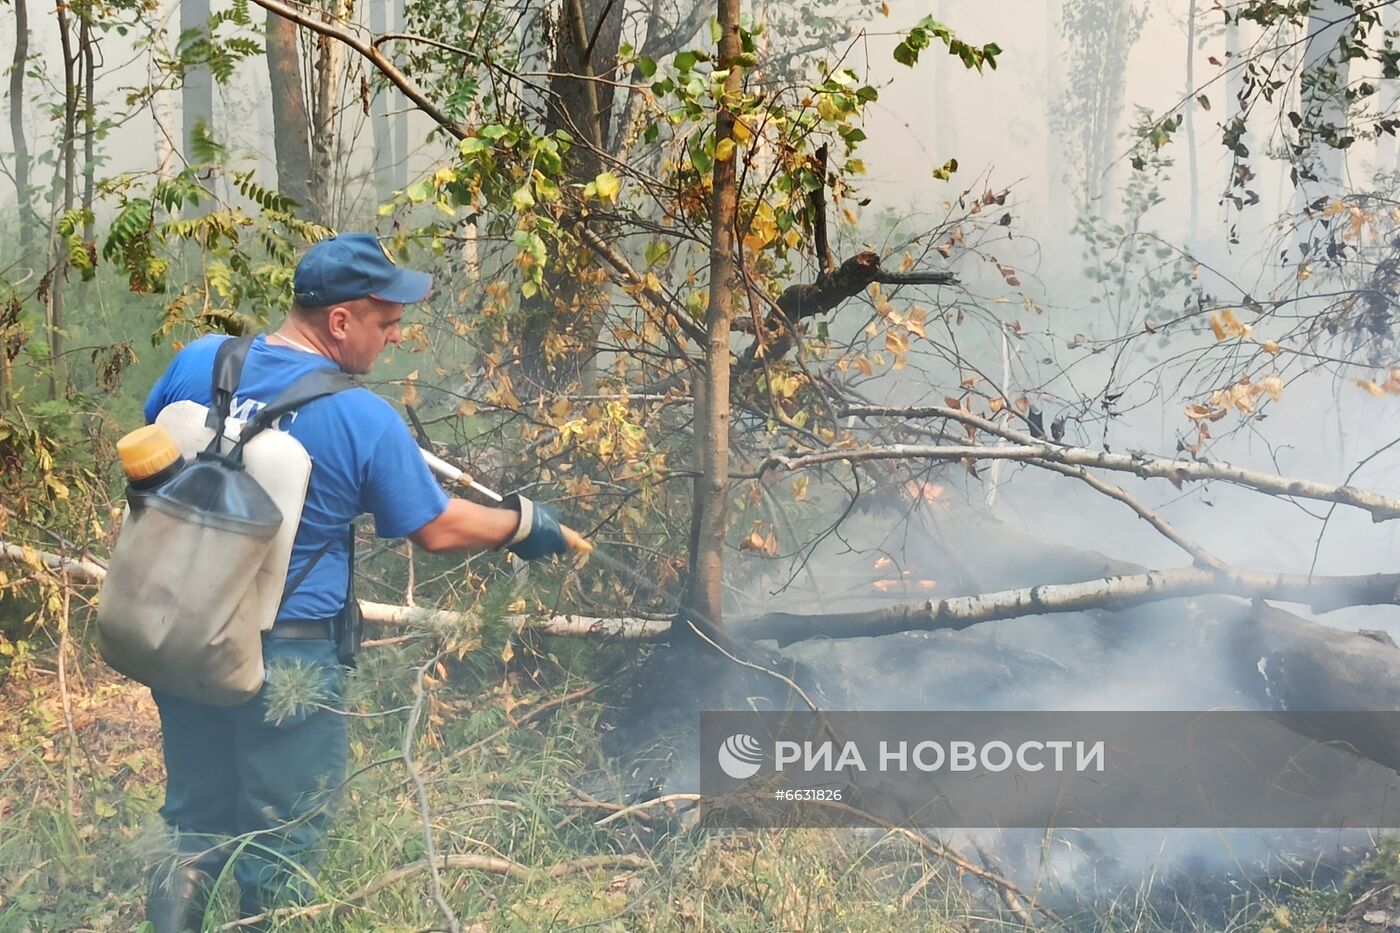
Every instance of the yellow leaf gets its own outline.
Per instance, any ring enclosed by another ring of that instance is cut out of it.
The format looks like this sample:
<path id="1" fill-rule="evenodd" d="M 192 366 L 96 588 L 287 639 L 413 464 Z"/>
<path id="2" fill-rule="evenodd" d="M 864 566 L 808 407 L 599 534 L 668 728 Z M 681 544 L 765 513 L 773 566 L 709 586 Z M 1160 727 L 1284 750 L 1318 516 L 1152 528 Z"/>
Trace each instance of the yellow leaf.
<path id="1" fill-rule="evenodd" d="M 1279 376 L 1271 376 L 1266 378 L 1259 383 L 1259 387 L 1270 396 L 1271 399 L 1276 401 L 1280 399 L 1284 389 L 1284 382 Z"/>
<path id="2" fill-rule="evenodd" d="M 886 17 L 890 16 L 890 7 L 888 2 L 882 2 L 880 7 L 882 15 Z"/>
<path id="3" fill-rule="evenodd" d="M 795 501 L 805 501 L 808 493 L 810 477 L 806 475 L 797 477 L 793 482 L 792 487 L 793 497 Z"/>
<path id="4" fill-rule="evenodd" d="M 1210 317 L 1210 326 L 1216 340 L 1219 341 L 1226 339 L 1226 333 L 1224 325 L 1216 314 L 1212 313 Z"/>
<path id="5" fill-rule="evenodd" d="M 612 172 L 608 171 L 599 174 L 594 181 L 598 197 L 606 203 L 612 202 L 620 192 L 620 179 Z"/>
<path id="6" fill-rule="evenodd" d="M 736 119 L 733 126 L 732 132 L 735 139 L 740 143 L 746 143 L 752 138 L 753 132 L 746 123 L 740 119 Z"/>
<path id="7" fill-rule="evenodd" d="M 525 598 L 518 598 L 506 605 L 506 611 L 510 613 L 520 613 L 525 609 L 527 604 Z"/>
<path id="8" fill-rule="evenodd" d="M 989 407 L 990 411 L 993 415 L 999 412 L 1006 406 L 1006 399 L 999 397 L 989 400 Z"/>
<path id="9" fill-rule="evenodd" d="M 501 661 L 504 663 L 509 663 L 513 658 L 515 654 L 513 644 L 508 641 L 505 645 L 501 653 Z"/>
<path id="10" fill-rule="evenodd" d="M 716 145 L 714 159 L 720 162 L 727 161 L 733 157 L 735 149 L 735 141 L 731 138 L 721 139 Z"/>
<path id="11" fill-rule="evenodd" d="M 1271 354 L 1277 354 L 1281 351 L 1281 347 L 1277 342 L 1270 340 L 1262 342 L 1262 348 L 1267 352 Z"/>
<path id="12" fill-rule="evenodd" d="M 1381 398 L 1385 393 L 1381 386 L 1373 381 L 1367 380 L 1356 380 L 1356 384 L 1373 396 Z"/>

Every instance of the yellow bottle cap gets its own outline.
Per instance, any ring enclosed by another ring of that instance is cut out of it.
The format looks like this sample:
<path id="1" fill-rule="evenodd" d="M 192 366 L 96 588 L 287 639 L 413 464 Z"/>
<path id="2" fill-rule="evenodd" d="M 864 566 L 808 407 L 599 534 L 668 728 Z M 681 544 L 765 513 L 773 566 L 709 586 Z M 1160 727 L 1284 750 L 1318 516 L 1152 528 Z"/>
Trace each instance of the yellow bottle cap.
<path id="1" fill-rule="evenodd" d="M 178 447 L 168 433 L 159 425 L 148 425 L 129 433 L 117 442 L 116 448 L 125 473 L 132 480 L 140 481 L 155 475 L 178 460 L 181 455 Z"/>

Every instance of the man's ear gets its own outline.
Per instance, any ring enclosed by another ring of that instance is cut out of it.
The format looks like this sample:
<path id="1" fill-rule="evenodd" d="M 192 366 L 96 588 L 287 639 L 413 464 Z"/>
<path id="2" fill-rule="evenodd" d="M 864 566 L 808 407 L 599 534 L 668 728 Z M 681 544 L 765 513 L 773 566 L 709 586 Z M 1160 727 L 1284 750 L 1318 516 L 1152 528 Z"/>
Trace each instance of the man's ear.
<path id="1" fill-rule="evenodd" d="M 332 338 L 343 339 L 346 334 L 349 321 L 352 316 L 351 310 L 343 305 L 335 305 L 327 312 L 327 329 Z"/>

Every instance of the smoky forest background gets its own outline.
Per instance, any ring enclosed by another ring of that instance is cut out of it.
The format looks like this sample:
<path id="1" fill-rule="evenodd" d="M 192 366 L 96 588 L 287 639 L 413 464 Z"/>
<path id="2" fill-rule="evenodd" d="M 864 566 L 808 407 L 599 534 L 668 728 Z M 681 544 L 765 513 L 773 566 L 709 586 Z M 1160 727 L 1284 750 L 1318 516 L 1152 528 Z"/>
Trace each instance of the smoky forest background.
<path id="1" fill-rule="evenodd" d="M 1400 5 L 1393 0 L 886 0 L 461 0 L 0 0 L 0 55 L 7 62 L 0 167 L 0 931 L 138 929 L 145 867 L 161 853 L 162 756 L 150 694 L 100 662 L 91 619 L 124 506 L 114 441 L 141 423 L 144 394 L 178 348 L 203 333 L 251 334 L 279 324 L 299 252 L 334 231 L 375 230 L 397 260 L 436 275 L 435 289 L 366 383 L 401 408 L 423 441 L 487 485 L 547 501 L 597 546 L 589 556 L 518 568 L 500 553 L 429 556 L 362 526 L 357 586 L 371 630 L 348 699 L 353 765 L 312 903 L 277 914 L 285 930 L 982 929 L 1379 930 L 1400 922 L 1400 846 L 1378 833 L 1145 831 L 719 830 L 696 810 L 698 712 L 705 709 L 1400 710 L 1400 331 Z M 283 711 L 319 703 L 314 686 L 289 676 L 267 685 Z M 205 928 L 235 930 L 227 882 Z M 1368 755 L 1394 762 L 1398 736 L 1378 736 Z"/>

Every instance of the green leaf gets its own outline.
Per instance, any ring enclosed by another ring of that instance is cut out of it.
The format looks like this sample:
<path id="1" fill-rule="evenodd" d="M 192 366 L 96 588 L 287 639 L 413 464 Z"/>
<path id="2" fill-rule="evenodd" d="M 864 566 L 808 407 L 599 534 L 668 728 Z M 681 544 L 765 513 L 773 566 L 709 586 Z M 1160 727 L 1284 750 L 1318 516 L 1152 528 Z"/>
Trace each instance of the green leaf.
<path id="1" fill-rule="evenodd" d="M 645 257 L 648 265 L 654 265 L 660 262 L 671 254 L 671 246 L 668 242 L 658 239 L 649 242 L 645 250 Z"/>
<path id="2" fill-rule="evenodd" d="M 499 124 L 490 124 L 481 128 L 480 135 L 485 139 L 494 141 L 503 137 L 509 132 L 509 128 Z"/>
<path id="3" fill-rule="evenodd" d="M 657 63 L 650 57 L 642 56 L 637 59 L 636 65 L 637 69 L 644 79 L 650 79 L 655 73 L 657 69 Z"/>
<path id="4" fill-rule="evenodd" d="M 675 66 L 678 71 L 683 72 L 689 72 L 698 61 L 698 56 L 696 52 L 688 50 L 677 54 L 675 58 Z"/>
<path id="5" fill-rule="evenodd" d="M 511 197 L 512 204 L 517 211 L 523 212 L 528 210 L 535 205 L 535 200 L 531 191 L 529 182 L 514 191 Z"/>
<path id="6" fill-rule="evenodd" d="M 705 173 L 710 172 L 713 166 L 713 159 L 703 146 L 693 145 L 691 149 L 692 162 L 698 172 Z"/>

